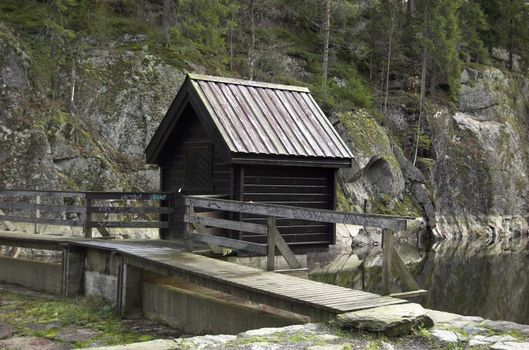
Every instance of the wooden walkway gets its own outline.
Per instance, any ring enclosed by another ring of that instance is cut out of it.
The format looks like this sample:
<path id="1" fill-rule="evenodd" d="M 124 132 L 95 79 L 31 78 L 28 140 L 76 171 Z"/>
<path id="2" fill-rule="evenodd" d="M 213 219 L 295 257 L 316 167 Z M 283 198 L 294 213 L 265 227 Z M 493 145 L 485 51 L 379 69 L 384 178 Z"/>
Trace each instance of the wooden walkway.
<path id="1" fill-rule="evenodd" d="M 278 273 L 265 271 L 191 253 L 185 251 L 183 242 L 154 241 L 110 241 L 87 239 L 77 239 L 36 235 L 25 235 L 0 233 L 0 244 L 25 246 L 35 248 L 41 245 L 43 249 L 50 249 L 50 245 L 63 246 L 74 246 L 114 252 L 123 258 L 122 263 L 166 276 L 179 278 L 186 281 L 224 292 L 253 301 L 311 317 L 314 320 L 331 320 L 336 314 L 352 311 L 408 302 L 404 300 L 327 284 Z"/>

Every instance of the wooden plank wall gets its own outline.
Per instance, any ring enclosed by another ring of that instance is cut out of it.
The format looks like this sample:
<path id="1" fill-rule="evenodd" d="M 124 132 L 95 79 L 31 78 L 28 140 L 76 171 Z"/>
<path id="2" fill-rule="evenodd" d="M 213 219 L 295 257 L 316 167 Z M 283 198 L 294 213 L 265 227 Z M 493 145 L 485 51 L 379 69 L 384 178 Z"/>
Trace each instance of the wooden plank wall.
<path id="1" fill-rule="evenodd" d="M 212 194 L 210 193 L 194 193 L 191 191 L 186 191 L 185 182 L 186 161 L 185 146 L 185 142 L 212 142 L 205 129 L 196 115 L 192 108 L 188 107 L 184 112 L 178 126 L 170 137 L 161 153 L 159 160 L 160 168 L 160 190 L 164 192 L 177 192 L 182 187 L 181 194 Z M 213 194 L 226 195 L 229 199 L 232 189 L 232 181 L 231 168 L 222 158 L 213 145 L 213 172 L 212 176 L 213 182 Z M 161 235 L 165 239 L 178 237 L 183 234 L 183 216 L 184 210 L 183 203 L 177 202 L 175 209 L 175 219 L 181 218 L 182 222 L 175 222 L 175 226 L 170 231 L 166 230 L 161 231 Z"/>
<path id="2" fill-rule="evenodd" d="M 335 203 L 334 176 L 335 169 L 317 168 L 293 167 L 245 166 L 243 173 L 242 189 L 244 201 L 264 202 L 274 204 L 297 206 L 302 207 L 334 210 Z M 334 240 L 334 225 L 330 224 L 277 218 L 277 227 L 291 248 L 295 250 L 325 250 Z M 240 239 L 261 243 L 266 243 L 266 236 L 241 232 Z M 267 218 L 257 215 L 243 214 L 243 221 L 261 224 L 266 224 Z"/>

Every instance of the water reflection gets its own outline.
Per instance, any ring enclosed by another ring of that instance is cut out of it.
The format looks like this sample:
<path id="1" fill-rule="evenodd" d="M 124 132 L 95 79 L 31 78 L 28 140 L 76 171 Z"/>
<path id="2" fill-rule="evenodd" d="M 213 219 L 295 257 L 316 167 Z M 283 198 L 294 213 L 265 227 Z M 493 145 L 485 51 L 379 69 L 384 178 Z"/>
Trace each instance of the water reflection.
<path id="1" fill-rule="evenodd" d="M 505 320 L 529 324 L 529 240 L 524 238 L 498 240 L 472 239 L 446 240 L 432 244 L 417 244 L 417 240 L 401 239 L 396 242 L 396 248 L 421 288 L 428 290 L 428 295 L 416 300 L 428 308 L 461 314 L 481 316 L 490 319 Z M 333 260 L 314 264 L 311 274 L 311 278 L 325 282 L 378 293 L 382 291 L 381 275 L 382 257 L 381 247 L 373 244 L 378 239 L 367 239 L 361 235 L 352 238 L 352 248 L 338 252 Z M 403 291 L 398 279 L 394 278 L 392 282 L 392 292 Z"/>
<path id="2" fill-rule="evenodd" d="M 417 280 L 429 290 L 425 305 L 431 308 L 468 315 L 477 315 L 491 319 L 502 319 L 522 323 L 529 323 L 529 251 L 527 238 L 520 238 L 489 241 L 481 239 L 447 240 L 434 244 L 428 252 L 424 252 L 424 258 L 420 268 L 416 271 Z"/>

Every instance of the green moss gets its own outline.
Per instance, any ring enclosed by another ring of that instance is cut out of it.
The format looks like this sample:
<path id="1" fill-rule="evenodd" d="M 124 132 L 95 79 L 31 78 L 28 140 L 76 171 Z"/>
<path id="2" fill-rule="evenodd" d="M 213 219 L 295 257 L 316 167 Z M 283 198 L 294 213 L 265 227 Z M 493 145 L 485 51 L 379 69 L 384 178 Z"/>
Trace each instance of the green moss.
<path id="1" fill-rule="evenodd" d="M 390 158 L 389 140 L 383 128 L 378 125 L 375 119 L 370 116 L 366 110 L 360 110 L 354 113 L 352 112 L 343 113 L 340 117 L 340 121 L 346 128 L 354 144 L 359 150 L 365 154 L 369 154 L 373 153 L 373 150 L 381 150 Z"/>
<path id="2" fill-rule="evenodd" d="M 376 350 L 380 349 L 382 345 L 380 341 L 378 340 L 373 340 L 368 342 L 365 348 L 365 350 Z"/>
<path id="3" fill-rule="evenodd" d="M 76 347 L 84 347 L 96 342 L 102 345 L 114 345 L 151 340 L 153 337 L 128 330 L 113 313 L 113 307 L 101 299 L 92 297 L 85 297 L 73 299 L 53 299 L 15 294 L 7 291 L 0 291 L 0 299 L 10 303 L 1 307 L 0 320 L 13 326 L 17 335 L 43 337 L 57 341 L 61 331 L 66 327 L 73 326 L 94 331 L 94 337 L 82 342 L 75 343 Z M 44 329 L 38 325 L 47 326 Z M 46 328 L 51 324 L 52 328 Z"/>
<path id="4" fill-rule="evenodd" d="M 424 339 L 430 341 L 432 340 L 433 336 L 429 330 L 429 329 L 421 327 L 415 330 L 414 331 L 415 335 Z"/>
<path id="5" fill-rule="evenodd" d="M 351 212 L 352 210 L 352 206 L 350 201 L 346 197 L 340 184 L 338 184 L 336 193 L 337 197 L 337 209 L 340 211 Z"/>
<path id="6" fill-rule="evenodd" d="M 47 13 L 48 6 L 45 2 L 28 1 L 6 0 L 0 1 L 0 20 L 11 25 L 16 28 L 21 28 L 32 33 L 37 33 L 42 29 L 43 19 L 43 14 Z"/>
<path id="7" fill-rule="evenodd" d="M 226 344 L 226 348 L 234 348 L 239 347 L 242 345 L 248 345 L 261 342 L 276 344 L 300 344 L 300 343 L 312 345 L 324 345 L 325 343 L 324 339 L 320 336 L 316 334 L 303 332 L 279 332 L 268 336 L 256 336 L 244 338 L 239 338 Z"/>
<path id="8" fill-rule="evenodd" d="M 391 198 L 388 196 L 377 198 L 371 198 L 370 201 L 373 213 L 383 214 L 388 215 L 392 215 L 407 216 L 418 217 L 422 216 L 422 210 L 420 206 L 411 194 L 405 192 L 403 200 Z"/>

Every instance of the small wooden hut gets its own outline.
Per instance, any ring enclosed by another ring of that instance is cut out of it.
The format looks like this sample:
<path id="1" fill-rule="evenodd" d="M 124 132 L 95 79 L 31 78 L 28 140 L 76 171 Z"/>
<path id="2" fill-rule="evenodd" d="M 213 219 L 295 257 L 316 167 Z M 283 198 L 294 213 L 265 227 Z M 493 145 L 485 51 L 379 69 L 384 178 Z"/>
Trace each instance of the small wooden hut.
<path id="1" fill-rule="evenodd" d="M 148 163 L 159 165 L 161 170 L 161 190 L 196 195 L 218 195 L 229 199 L 335 210 L 336 204 L 336 173 L 338 168 L 350 167 L 353 156 L 306 88 L 193 74 L 189 74 L 145 151 Z M 296 251 L 323 250 L 335 242 L 335 225 L 278 219 L 277 226 L 291 248 Z M 267 241 L 265 236 L 233 232 L 228 234 L 239 239 L 263 243 Z M 240 219 L 247 222 L 264 223 L 265 218 L 252 215 L 244 215 Z M 165 238 L 172 238 L 182 232 L 167 232 Z"/>

